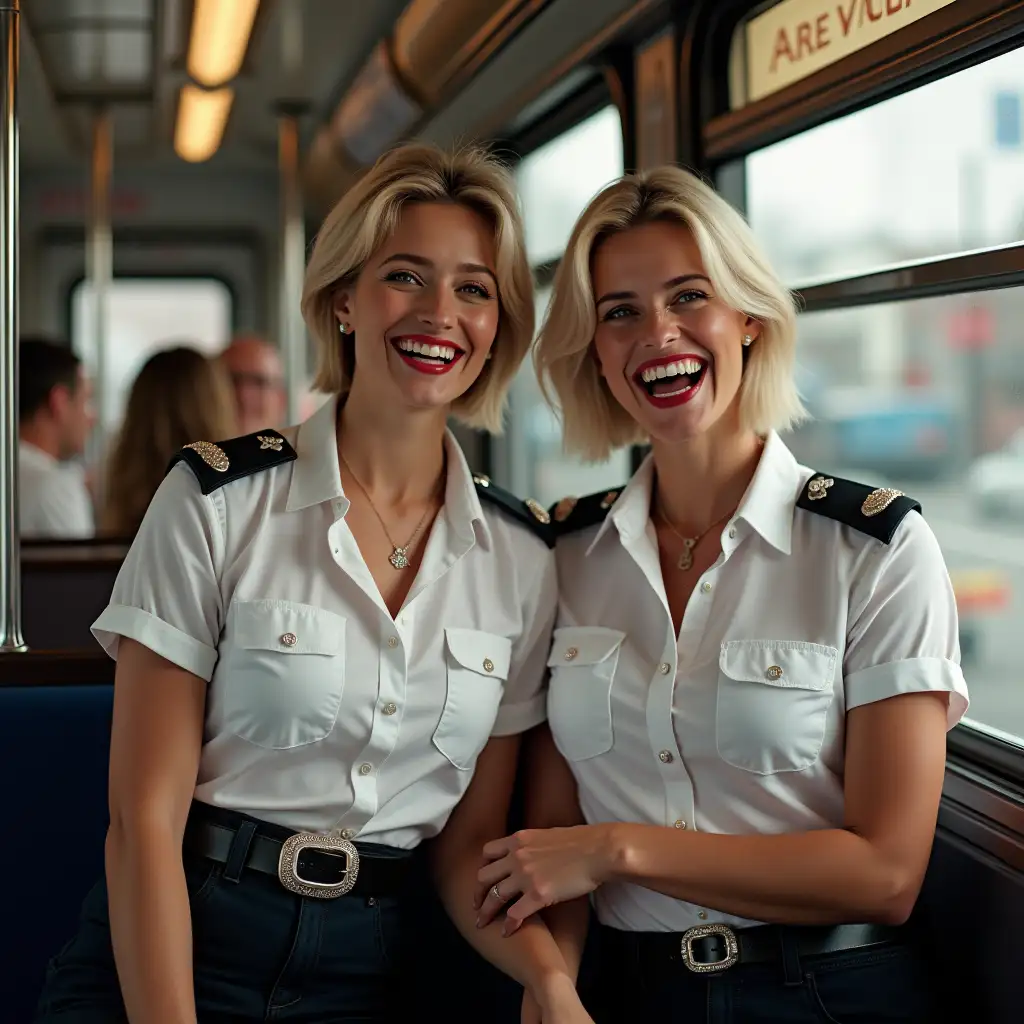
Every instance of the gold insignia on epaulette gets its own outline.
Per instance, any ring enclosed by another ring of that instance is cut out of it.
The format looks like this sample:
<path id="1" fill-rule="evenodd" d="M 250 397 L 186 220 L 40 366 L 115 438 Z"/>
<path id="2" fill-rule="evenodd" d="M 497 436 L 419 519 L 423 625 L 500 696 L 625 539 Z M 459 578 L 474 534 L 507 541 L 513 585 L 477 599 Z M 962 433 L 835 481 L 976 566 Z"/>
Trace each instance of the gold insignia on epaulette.
<path id="1" fill-rule="evenodd" d="M 821 476 L 817 476 L 809 481 L 807 493 L 809 500 L 819 500 L 825 498 L 828 490 L 834 483 L 834 479 Z"/>
<path id="2" fill-rule="evenodd" d="M 486 488 L 490 486 L 490 479 L 486 475 L 480 474 L 474 474 L 472 478 L 474 483 L 475 484 Z"/>
<path id="3" fill-rule="evenodd" d="M 578 500 L 576 497 L 565 497 L 558 502 L 554 511 L 554 517 L 556 521 L 563 522 L 570 516 L 576 505 Z"/>
<path id="4" fill-rule="evenodd" d="M 548 513 L 541 504 L 532 498 L 527 498 L 524 503 L 536 519 L 543 524 L 550 524 L 550 517 Z"/>
<path id="5" fill-rule="evenodd" d="M 223 472 L 228 470 L 230 463 L 224 451 L 214 443 L 203 441 L 199 441 L 183 446 L 197 452 L 204 462 L 216 471 Z"/>
<path id="6" fill-rule="evenodd" d="M 869 517 L 879 514 L 891 505 L 898 497 L 903 496 L 904 492 L 893 488 L 885 487 L 874 490 L 866 498 L 861 507 L 862 514 Z"/>
<path id="7" fill-rule="evenodd" d="M 269 449 L 278 452 L 282 451 L 283 438 L 275 436 L 269 436 L 257 435 L 257 438 L 260 442 L 260 450 L 264 450 Z"/>
<path id="8" fill-rule="evenodd" d="M 605 510 L 611 507 L 618 498 L 618 491 L 609 491 L 602 500 L 600 507 Z"/>

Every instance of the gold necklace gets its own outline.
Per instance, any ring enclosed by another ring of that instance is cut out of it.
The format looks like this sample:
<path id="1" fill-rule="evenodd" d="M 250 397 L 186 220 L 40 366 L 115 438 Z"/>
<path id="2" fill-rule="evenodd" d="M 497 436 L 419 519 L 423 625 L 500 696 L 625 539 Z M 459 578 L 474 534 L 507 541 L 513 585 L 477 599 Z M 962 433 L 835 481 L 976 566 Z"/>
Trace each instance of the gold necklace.
<path id="1" fill-rule="evenodd" d="M 694 537 L 684 536 L 667 517 L 659 507 L 657 513 L 664 523 L 683 543 L 683 550 L 677 561 L 677 568 L 683 571 L 689 570 L 693 565 L 693 552 L 697 545 L 713 528 L 731 515 L 731 510 L 708 526 L 703 532 Z"/>
<path id="2" fill-rule="evenodd" d="M 411 564 L 407 553 L 423 528 L 432 510 L 433 495 L 425 513 L 410 538 L 404 546 L 397 545 L 391 536 L 383 519 L 367 490 L 352 470 L 339 449 L 339 458 L 349 474 L 366 498 L 371 508 L 377 517 L 384 533 L 393 550 L 388 559 L 391 565 L 398 571 L 406 568 Z M 442 483 L 444 478 L 442 474 Z"/>

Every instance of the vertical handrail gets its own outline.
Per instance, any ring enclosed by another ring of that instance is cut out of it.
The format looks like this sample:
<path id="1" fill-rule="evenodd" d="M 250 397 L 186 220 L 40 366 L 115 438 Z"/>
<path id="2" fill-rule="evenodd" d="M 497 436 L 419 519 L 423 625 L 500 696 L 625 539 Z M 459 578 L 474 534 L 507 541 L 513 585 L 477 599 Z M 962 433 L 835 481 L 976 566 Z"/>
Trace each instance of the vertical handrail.
<path id="1" fill-rule="evenodd" d="M 108 301 L 113 272 L 113 260 L 110 201 L 113 153 L 112 127 L 109 111 L 100 107 L 94 116 L 91 161 L 91 192 L 86 254 L 88 279 L 91 287 L 94 355 L 94 395 L 98 418 L 92 446 L 95 500 L 101 508 L 105 497 L 105 468 L 103 456 L 107 449 L 108 351 Z"/>
<path id="2" fill-rule="evenodd" d="M 299 422 L 300 406 L 306 383 L 306 334 L 299 304 L 305 267 L 305 232 L 299 164 L 299 128 L 297 115 L 288 109 L 279 113 L 280 243 L 279 272 L 281 286 L 278 303 L 280 345 L 284 356 L 287 387 L 287 410 L 289 423 Z"/>
<path id="3" fill-rule="evenodd" d="M 3 66 L 0 70 L 0 234 L 0 617 L 0 652 L 21 652 L 27 649 L 22 633 L 21 606 L 20 540 L 18 449 L 19 424 L 18 407 L 18 295 L 19 223 L 19 146 L 17 98 L 20 6 L 19 0 L 3 0 L 0 4 L 0 43 Z"/>

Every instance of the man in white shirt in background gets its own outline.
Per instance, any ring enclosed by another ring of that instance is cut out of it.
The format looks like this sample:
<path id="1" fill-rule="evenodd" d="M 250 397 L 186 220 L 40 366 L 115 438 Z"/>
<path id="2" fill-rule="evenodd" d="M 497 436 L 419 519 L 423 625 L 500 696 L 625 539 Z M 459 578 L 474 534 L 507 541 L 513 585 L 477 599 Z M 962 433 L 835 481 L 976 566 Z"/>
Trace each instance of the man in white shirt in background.
<path id="1" fill-rule="evenodd" d="M 26 338 L 19 345 L 19 389 L 20 427 L 19 460 L 20 486 L 20 527 L 22 537 L 84 538 L 93 536 L 95 530 L 93 506 L 82 465 L 71 461 L 82 455 L 94 423 L 91 385 L 83 372 L 80 361 L 69 348 L 44 339 Z"/>

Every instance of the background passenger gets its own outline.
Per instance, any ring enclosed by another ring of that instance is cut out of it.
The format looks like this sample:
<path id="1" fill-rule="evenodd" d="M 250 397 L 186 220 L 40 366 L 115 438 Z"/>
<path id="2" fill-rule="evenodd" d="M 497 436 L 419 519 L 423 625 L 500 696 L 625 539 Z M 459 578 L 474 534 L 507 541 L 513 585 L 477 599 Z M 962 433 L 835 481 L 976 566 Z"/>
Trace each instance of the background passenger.
<path id="1" fill-rule="evenodd" d="M 219 441 L 237 434 L 233 394 L 224 367 L 191 347 L 179 346 L 156 352 L 142 367 L 131 388 L 122 425 L 110 457 L 106 477 L 106 500 L 100 522 L 102 531 L 121 537 L 132 536 L 140 525 L 146 510 L 164 477 L 171 459 L 185 444 L 197 441 Z"/>
<path id="2" fill-rule="evenodd" d="M 242 335 L 235 338 L 222 354 L 221 359 L 229 374 L 234 390 L 240 434 L 247 434 L 270 427 L 281 428 L 286 421 L 286 397 L 280 353 L 270 342 L 254 335 Z"/>
<path id="3" fill-rule="evenodd" d="M 185 449 L 154 498 L 94 632 L 117 663 L 111 757 L 111 823 L 107 845 L 107 881 L 89 895 L 80 930 L 49 976 L 38 1020 L 254 1021 L 392 1021 L 403 989 L 402 949 L 419 958 L 430 941 L 405 901 L 413 851 L 430 837 L 438 887 L 455 922 L 476 947 L 527 986 L 555 1024 L 573 1021 L 559 1007 L 579 1005 L 566 965 L 546 927 L 537 923 L 508 942 L 496 929 L 476 930 L 472 899 L 481 845 L 504 832 L 520 734 L 544 719 L 543 681 L 556 600 L 554 561 L 543 513 L 474 477 L 446 424 L 450 415 L 483 430 L 499 428 L 506 393 L 532 341 L 531 280 L 511 178 L 501 165 L 474 150 L 451 156 L 429 146 L 406 146 L 387 155 L 352 188 L 325 220 L 308 263 L 302 306 L 321 353 L 317 385 L 334 397 L 300 427 Z"/>
<path id="4" fill-rule="evenodd" d="M 578 898 L 593 892 L 606 963 L 605 1008 L 621 996 L 629 1013 L 609 1019 L 762 1022 L 809 1020 L 930 1021 L 928 984 L 904 931 L 928 865 L 944 774 L 946 733 L 965 713 L 968 695 L 959 664 L 956 604 L 939 547 L 916 502 L 891 489 L 876 490 L 799 466 L 777 433 L 803 414 L 793 381 L 794 302 L 768 266 L 743 219 L 699 179 L 677 168 L 622 179 L 599 194 L 581 216 L 558 268 L 549 316 L 539 342 L 538 365 L 564 413 L 567 445 L 585 456 L 604 457 L 613 446 L 649 439 L 653 450 L 624 490 L 558 505 L 560 608 L 551 659 L 549 732 L 534 766 L 533 823 L 572 827 L 529 831 L 488 845 L 481 878 L 484 920 L 506 905 L 511 927 L 552 903 L 563 907 L 551 920 L 572 958 L 583 928 Z"/>
<path id="5" fill-rule="evenodd" d="M 92 389 L 79 360 L 69 347 L 41 338 L 24 338 L 19 345 L 19 426 L 20 524 L 22 537 L 87 538 L 94 534 L 94 512 L 83 466 L 73 460 L 83 456 L 95 419 L 92 404 Z"/>

